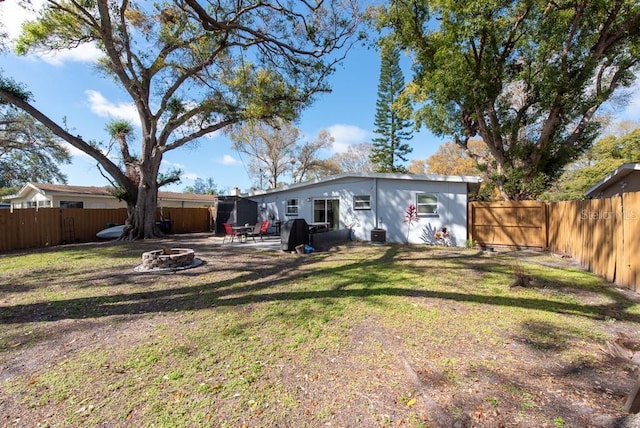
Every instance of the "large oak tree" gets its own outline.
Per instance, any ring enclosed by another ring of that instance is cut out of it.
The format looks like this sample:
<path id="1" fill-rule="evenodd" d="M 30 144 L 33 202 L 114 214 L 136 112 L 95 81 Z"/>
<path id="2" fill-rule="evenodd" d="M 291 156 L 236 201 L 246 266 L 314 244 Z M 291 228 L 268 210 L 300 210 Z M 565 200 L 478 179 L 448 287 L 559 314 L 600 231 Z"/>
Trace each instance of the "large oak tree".
<path id="1" fill-rule="evenodd" d="M 355 39 L 361 13 L 355 0 L 338 0 L 305 2 L 291 1 L 214 0 L 208 1 L 185 0 L 131 3 L 127 0 L 47 1 L 36 20 L 25 25 L 17 46 L 19 53 L 67 48 L 92 41 L 104 54 L 98 66 L 128 93 L 136 107 L 140 121 L 140 149 L 134 150 L 130 134 L 111 135 L 119 142 L 120 155 L 115 163 L 105 154 L 104 148 L 71 134 L 33 106 L 25 91 L 7 77 L 0 79 L 0 98 L 24 110 L 52 130 L 59 137 L 93 157 L 118 186 L 120 195 L 127 203 L 129 214 L 123 237 L 134 239 L 152 237 L 160 233 L 155 224 L 158 186 L 176 179 L 158 176 L 163 154 L 195 141 L 208 134 L 249 119 L 294 118 L 311 102 L 314 94 L 328 90 L 327 79 Z"/>
<path id="2" fill-rule="evenodd" d="M 596 111 L 619 90 L 633 84 L 640 59 L 640 4 L 635 0 L 516 0 L 508 1 L 486 0 L 446 0 L 434 2 L 423 0 L 391 0 L 389 5 L 380 11 L 380 25 L 389 29 L 391 40 L 409 51 L 413 60 L 414 78 L 405 92 L 418 106 L 415 117 L 418 124 L 424 124 L 439 136 L 450 137 L 464 148 L 472 137 L 480 136 L 491 153 L 491 160 L 482 165 L 505 199 L 525 199 L 538 197 L 562 172 L 564 167 L 590 147 L 599 132 Z"/>

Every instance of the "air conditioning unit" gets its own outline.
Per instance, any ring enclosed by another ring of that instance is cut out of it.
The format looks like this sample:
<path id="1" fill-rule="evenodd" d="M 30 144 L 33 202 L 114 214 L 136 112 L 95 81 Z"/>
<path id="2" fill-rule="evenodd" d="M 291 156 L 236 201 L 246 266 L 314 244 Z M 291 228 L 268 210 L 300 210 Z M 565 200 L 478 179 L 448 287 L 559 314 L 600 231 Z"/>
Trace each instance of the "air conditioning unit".
<path id="1" fill-rule="evenodd" d="M 385 243 L 386 241 L 386 230 L 382 229 L 372 229 L 371 232 L 371 239 L 370 237 L 371 242 L 376 243 Z"/>

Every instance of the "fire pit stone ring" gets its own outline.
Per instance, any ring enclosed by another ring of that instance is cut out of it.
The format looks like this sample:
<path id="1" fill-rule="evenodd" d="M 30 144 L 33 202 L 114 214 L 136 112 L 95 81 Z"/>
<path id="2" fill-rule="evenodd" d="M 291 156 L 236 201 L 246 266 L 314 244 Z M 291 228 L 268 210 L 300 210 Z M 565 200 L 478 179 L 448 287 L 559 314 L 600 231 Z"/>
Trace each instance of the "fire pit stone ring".
<path id="1" fill-rule="evenodd" d="M 167 271 L 172 271 L 190 268 L 200 265 L 202 261 L 195 258 L 195 253 L 193 249 L 185 248 L 162 248 L 164 249 L 145 252 L 142 255 L 142 264 L 134 269 L 138 272 Z"/>

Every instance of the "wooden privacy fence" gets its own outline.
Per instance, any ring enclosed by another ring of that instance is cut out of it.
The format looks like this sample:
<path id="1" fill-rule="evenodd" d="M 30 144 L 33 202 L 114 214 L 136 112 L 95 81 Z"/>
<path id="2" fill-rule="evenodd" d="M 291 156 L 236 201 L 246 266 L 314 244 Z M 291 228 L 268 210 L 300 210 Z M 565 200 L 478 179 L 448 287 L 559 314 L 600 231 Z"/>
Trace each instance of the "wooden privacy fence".
<path id="1" fill-rule="evenodd" d="M 473 202 L 469 204 L 468 227 L 470 239 L 481 245 L 502 245 L 522 247 L 536 247 L 543 248 L 547 246 L 546 206 L 545 202 L 531 201 L 512 202 Z"/>
<path id="2" fill-rule="evenodd" d="M 39 208 L 32 209 L 0 210 L 0 251 L 50 246 L 76 242 L 89 242 L 97 240 L 96 233 L 110 225 L 123 224 L 127 217 L 126 209 Z M 157 214 L 157 220 L 171 220 L 171 233 L 184 233 L 207 232 L 212 230 L 212 221 L 215 213 L 208 208 L 159 208 Z"/>
<path id="3" fill-rule="evenodd" d="M 469 238 L 481 245 L 504 245 L 520 247 L 535 247 L 570 256 L 578 261 L 582 266 L 612 282 L 635 291 L 640 291 L 640 191 L 610 198 L 579 201 L 569 201 L 548 203 L 535 201 L 519 202 L 473 202 L 469 204 L 468 228 Z"/>
<path id="4" fill-rule="evenodd" d="M 591 271 L 604 277 L 609 281 L 636 291 L 640 291 L 640 191 L 610 198 L 579 201 L 560 202 L 549 204 L 549 236 L 548 249 L 553 252 L 570 255 Z"/>

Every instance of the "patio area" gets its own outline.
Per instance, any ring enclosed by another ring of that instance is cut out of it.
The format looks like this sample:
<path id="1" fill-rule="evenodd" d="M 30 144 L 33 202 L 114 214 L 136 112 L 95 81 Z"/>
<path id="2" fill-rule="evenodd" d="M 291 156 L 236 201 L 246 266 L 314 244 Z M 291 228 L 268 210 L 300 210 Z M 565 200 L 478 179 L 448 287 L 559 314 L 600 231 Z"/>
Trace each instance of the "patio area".
<path id="1" fill-rule="evenodd" d="M 212 236 L 210 239 L 217 245 L 232 247 L 250 248 L 262 250 L 270 250 L 272 251 L 281 250 L 281 243 L 280 236 L 274 235 L 270 235 L 266 236 L 262 236 L 262 240 L 258 237 L 254 239 L 250 237 L 246 239 L 235 239 L 232 243 L 228 238 L 223 243 L 224 237 L 220 236 Z"/>

